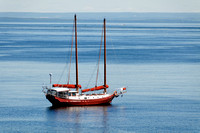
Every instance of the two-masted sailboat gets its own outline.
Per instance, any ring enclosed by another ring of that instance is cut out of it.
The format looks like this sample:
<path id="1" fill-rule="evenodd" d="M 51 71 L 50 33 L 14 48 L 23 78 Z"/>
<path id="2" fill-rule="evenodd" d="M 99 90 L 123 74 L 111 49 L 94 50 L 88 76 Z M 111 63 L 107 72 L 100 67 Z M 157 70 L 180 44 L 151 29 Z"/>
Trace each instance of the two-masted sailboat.
<path id="1" fill-rule="evenodd" d="M 52 84 L 51 81 L 51 73 L 50 76 L 50 86 L 43 86 L 43 91 L 45 94 L 47 99 L 51 102 L 53 106 L 76 106 L 95 105 L 106 105 L 111 103 L 114 97 L 117 97 L 122 94 L 126 92 L 126 88 L 124 87 L 117 89 L 111 94 L 107 93 L 107 88 L 109 87 L 106 83 L 106 21 L 104 18 L 104 85 L 100 86 L 96 86 L 92 88 L 84 89 L 80 91 L 79 90 L 81 87 L 78 82 L 78 59 L 77 40 L 77 32 L 76 15 L 74 16 L 75 34 L 75 50 L 76 68 L 76 84 Z M 94 93 L 90 94 L 85 94 L 85 92 L 88 92 L 101 90 L 103 89 L 104 90 L 102 94 L 98 94 Z"/>

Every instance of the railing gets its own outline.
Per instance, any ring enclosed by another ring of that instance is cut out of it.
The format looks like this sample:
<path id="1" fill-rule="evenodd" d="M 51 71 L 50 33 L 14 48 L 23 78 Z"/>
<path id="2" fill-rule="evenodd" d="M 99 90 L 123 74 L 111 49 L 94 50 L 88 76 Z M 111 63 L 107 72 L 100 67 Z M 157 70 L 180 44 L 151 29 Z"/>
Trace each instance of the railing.
<path id="1" fill-rule="evenodd" d="M 127 92 L 126 87 L 121 87 L 123 88 L 120 88 L 116 90 L 116 96 L 117 98 L 120 94 L 122 98 L 123 96 L 123 94 Z"/>
<path id="2" fill-rule="evenodd" d="M 43 93 L 47 94 L 48 88 L 48 86 L 44 85 L 41 87 L 43 88 L 42 91 Z"/>

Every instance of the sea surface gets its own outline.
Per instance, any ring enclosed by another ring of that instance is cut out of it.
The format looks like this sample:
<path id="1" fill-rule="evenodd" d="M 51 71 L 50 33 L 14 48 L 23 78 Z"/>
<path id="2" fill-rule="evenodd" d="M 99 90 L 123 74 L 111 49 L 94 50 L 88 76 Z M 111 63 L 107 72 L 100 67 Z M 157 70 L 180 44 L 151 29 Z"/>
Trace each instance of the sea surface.
<path id="1" fill-rule="evenodd" d="M 178 132 L 183 133 L 200 132 L 200 13 L 77 13 L 78 49 L 79 61 L 79 82 L 83 88 L 91 87 L 95 86 L 97 66 L 102 36 L 103 19 L 106 18 L 107 34 L 107 84 L 110 86 L 107 92 L 112 93 L 118 88 L 126 86 L 128 91 L 121 97 L 113 99 L 112 104 L 108 106 L 92 106 L 70 107 L 54 108 L 46 98 L 42 91 L 42 84 L 49 84 L 49 73 L 53 74 L 52 79 L 53 83 L 66 83 L 68 79 L 69 66 L 73 33 L 73 13 L 0 13 L 0 132 L 53 132 L 97 132 L 101 133 L 128 132 Z M 70 83 L 75 83 L 74 46 L 73 44 Z M 100 71 L 98 79 L 98 85 L 103 85 L 103 52 L 101 52 Z"/>

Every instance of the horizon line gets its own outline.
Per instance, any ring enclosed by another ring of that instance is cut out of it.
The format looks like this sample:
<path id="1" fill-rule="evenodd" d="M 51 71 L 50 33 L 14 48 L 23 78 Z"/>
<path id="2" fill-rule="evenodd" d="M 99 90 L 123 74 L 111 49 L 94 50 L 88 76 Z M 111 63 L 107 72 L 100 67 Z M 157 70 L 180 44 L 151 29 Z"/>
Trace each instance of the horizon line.
<path id="1" fill-rule="evenodd" d="M 115 12 L 117 11 L 113 12 L 115 11 L 111 12 L 113 11 L 107 12 L 102 12 L 96 11 L 98 12 L 88 12 L 84 11 L 80 12 L 34 12 L 36 11 L 33 12 L 19 11 L 20 12 L 16 11 L 18 12 L 11 11 L 1 12 L 0 10 L 0 13 L 200 13 L 200 12 L 155 12 L 151 11 L 147 12 L 121 12 L 119 11 Z"/>

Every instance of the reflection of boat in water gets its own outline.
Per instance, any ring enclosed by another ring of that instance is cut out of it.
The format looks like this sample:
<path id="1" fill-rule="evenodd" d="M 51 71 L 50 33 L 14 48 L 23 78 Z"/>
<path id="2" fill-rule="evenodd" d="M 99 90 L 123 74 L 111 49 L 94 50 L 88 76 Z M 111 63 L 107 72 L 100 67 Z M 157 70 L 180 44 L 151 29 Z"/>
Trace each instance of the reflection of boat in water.
<path id="1" fill-rule="evenodd" d="M 124 87 L 121 88 L 115 91 L 111 94 L 107 93 L 107 88 L 109 87 L 106 83 L 106 20 L 104 19 L 104 66 L 104 85 L 100 86 L 96 86 L 92 88 L 87 89 L 83 89 L 80 94 L 79 91 L 80 87 L 81 89 L 81 85 L 78 84 L 78 58 L 77 39 L 77 33 L 76 18 L 76 14 L 74 18 L 75 32 L 75 50 L 76 68 L 76 84 L 69 84 L 69 79 L 67 84 L 51 84 L 51 78 L 50 80 L 50 87 L 44 86 L 43 87 L 43 91 L 45 94 L 47 99 L 51 102 L 53 106 L 76 106 L 76 105 L 80 106 L 91 105 L 104 105 L 109 104 L 112 102 L 113 98 L 117 97 L 122 94 L 126 92 L 126 88 Z M 87 92 L 96 91 L 99 90 L 104 90 L 102 94 L 95 94 L 97 93 L 89 94 L 84 94 Z M 100 61 L 101 50 L 101 46 L 100 49 L 99 59 Z M 98 77 L 98 69 L 97 71 L 97 79 Z M 72 90 L 75 89 L 77 90 Z M 51 77 L 51 73 L 50 76 Z"/>
<path id="2" fill-rule="evenodd" d="M 117 109 L 117 106 L 113 106 L 111 103 L 110 105 L 103 106 L 105 105 L 91 106 L 79 106 L 59 107 L 53 107 L 55 106 L 48 107 L 47 106 L 45 115 L 46 119 L 49 123 L 49 125 L 51 125 L 55 127 L 53 130 L 53 132 L 60 132 L 64 131 L 73 132 L 94 132 L 94 128 L 97 127 L 103 127 L 99 129 L 98 132 L 104 132 L 109 131 L 110 126 L 108 125 L 109 121 L 113 116 L 113 110 Z M 62 125 L 63 126 L 58 126 L 58 124 Z M 57 129 L 56 127 L 57 125 Z"/>
<path id="3" fill-rule="evenodd" d="M 110 105 L 100 105 L 94 106 L 96 105 L 92 106 L 71 106 L 67 107 L 63 106 L 59 107 L 53 106 L 46 108 L 49 109 L 47 110 L 51 112 L 51 111 L 55 112 L 59 111 L 57 112 L 67 112 L 69 113 L 74 112 L 78 112 L 87 111 L 96 112 L 98 115 L 98 112 L 101 112 L 106 110 L 111 107 L 112 107 L 112 104 L 108 104 Z"/>

